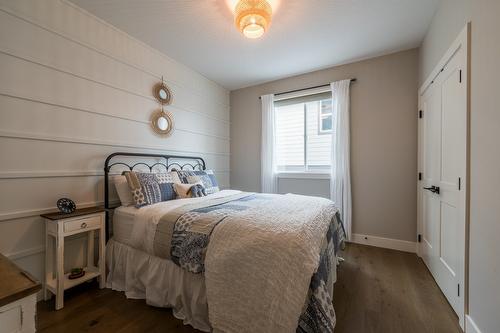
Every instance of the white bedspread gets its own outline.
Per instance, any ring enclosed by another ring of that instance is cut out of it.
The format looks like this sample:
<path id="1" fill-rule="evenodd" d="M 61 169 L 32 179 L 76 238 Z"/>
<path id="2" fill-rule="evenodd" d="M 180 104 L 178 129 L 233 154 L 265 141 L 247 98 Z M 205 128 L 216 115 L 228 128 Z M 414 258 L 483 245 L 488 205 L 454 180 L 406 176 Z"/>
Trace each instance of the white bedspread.
<path id="1" fill-rule="evenodd" d="M 253 213 L 246 218 L 229 216 L 220 223 L 212 234 L 205 261 L 205 277 L 210 322 L 213 328 L 225 332 L 295 332 L 304 306 L 312 275 L 318 267 L 320 248 L 335 211 L 332 201 L 320 198 L 294 195 L 266 195 L 273 200 L 263 200 L 259 205 L 258 213 Z"/>

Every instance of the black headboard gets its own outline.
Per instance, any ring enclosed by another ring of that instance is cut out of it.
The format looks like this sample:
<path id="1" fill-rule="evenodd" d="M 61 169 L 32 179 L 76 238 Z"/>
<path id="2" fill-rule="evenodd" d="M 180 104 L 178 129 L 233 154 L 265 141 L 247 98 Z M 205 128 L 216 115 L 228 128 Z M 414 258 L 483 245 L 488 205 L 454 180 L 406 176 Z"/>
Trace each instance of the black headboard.
<path id="1" fill-rule="evenodd" d="M 167 171 L 174 170 L 206 170 L 206 165 L 204 159 L 200 157 L 192 156 L 165 155 L 161 154 L 134 153 L 121 152 L 117 152 L 108 156 L 105 161 L 104 168 L 104 205 L 106 212 L 106 240 L 109 240 L 109 222 L 110 210 L 115 207 L 110 207 L 109 196 L 109 175 L 114 166 L 119 166 L 124 167 L 131 171 L 140 166 L 149 168 L 149 172 L 153 172 L 154 168 L 163 168 Z M 151 165 L 145 161 L 138 162 L 134 157 L 144 158 L 144 160 L 150 160 Z M 132 163 L 124 161 L 127 158 L 134 158 L 134 162 Z M 163 162 L 158 162 L 159 160 Z"/>

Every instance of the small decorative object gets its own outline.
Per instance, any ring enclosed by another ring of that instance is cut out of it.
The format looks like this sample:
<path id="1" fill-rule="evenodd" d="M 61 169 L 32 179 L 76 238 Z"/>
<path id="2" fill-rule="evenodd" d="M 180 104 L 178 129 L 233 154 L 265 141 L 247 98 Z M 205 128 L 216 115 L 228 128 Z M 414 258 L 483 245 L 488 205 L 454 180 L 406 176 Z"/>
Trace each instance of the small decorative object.
<path id="1" fill-rule="evenodd" d="M 196 197 L 202 197 L 207 195 L 206 191 L 203 185 L 201 184 L 193 184 L 190 190 L 191 194 L 191 197 L 195 198 Z"/>
<path id="2" fill-rule="evenodd" d="M 83 268 L 72 268 L 68 277 L 70 279 L 76 279 L 81 277 L 85 275 L 85 272 Z"/>
<path id="3" fill-rule="evenodd" d="M 165 85 L 163 81 L 163 76 L 161 82 L 156 84 L 153 88 L 153 94 L 154 96 L 161 105 L 167 105 L 171 104 L 172 100 L 172 94 L 169 88 Z"/>
<path id="4" fill-rule="evenodd" d="M 251 39 L 260 38 L 268 29 L 269 24 L 270 26 L 272 15 L 272 6 L 265 0 L 240 0 L 235 7 L 235 24 L 238 30 L 246 37 Z"/>
<path id="5" fill-rule="evenodd" d="M 57 206 L 60 212 L 67 214 L 71 213 L 75 211 L 76 207 L 75 203 L 70 199 L 68 198 L 62 198 L 57 201 Z"/>

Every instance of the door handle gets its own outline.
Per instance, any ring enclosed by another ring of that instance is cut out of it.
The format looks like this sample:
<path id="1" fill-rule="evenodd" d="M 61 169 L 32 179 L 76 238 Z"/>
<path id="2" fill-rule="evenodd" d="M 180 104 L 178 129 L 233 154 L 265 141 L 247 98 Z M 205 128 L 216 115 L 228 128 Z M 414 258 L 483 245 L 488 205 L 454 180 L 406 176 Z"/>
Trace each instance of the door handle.
<path id="1" fill-rule="evenodd" d="M 434 186 L 434 185 L 430 187 L 424 187 L 423 189 L 431 191 L 433 193 L 440 194 L 440 187 Z"/>

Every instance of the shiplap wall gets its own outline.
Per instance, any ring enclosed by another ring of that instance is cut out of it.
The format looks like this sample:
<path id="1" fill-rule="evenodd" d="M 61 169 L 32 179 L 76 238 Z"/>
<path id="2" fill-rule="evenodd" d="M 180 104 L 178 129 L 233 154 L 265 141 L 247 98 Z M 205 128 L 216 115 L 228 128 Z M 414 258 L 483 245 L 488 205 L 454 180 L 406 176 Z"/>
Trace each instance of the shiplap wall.
<path id="1" fill-rule="evenodd" d="M 204 158 L 209 168 L 213 168 L 222 187 L 229 187 L 230 140 L 229 135 L 229 92 L 196 72 L 180 64 L 70 3 L 63 0 L 0 0 L 0 252 L 15 260 L 19 265 L 40 279 L 44 274 L 44 225 L 38 214 L 55 209 L 55 201 L 61 197 L 70 197 L 81 207 L 103 202 L 103 165 L 106 155 L 116 151 L 126 151 L 198 155 Z M 175 131 L 170 138 L 158 137 L 149 127 L 149 117 L 159 107 L 152 95 L 152 87 L 163 77 L 173 93 L 173 103 L 166 108 L 174 114 Z M 67 244 L 67 269 L 83 263 L 84 241 L 80 236 Z"/>

